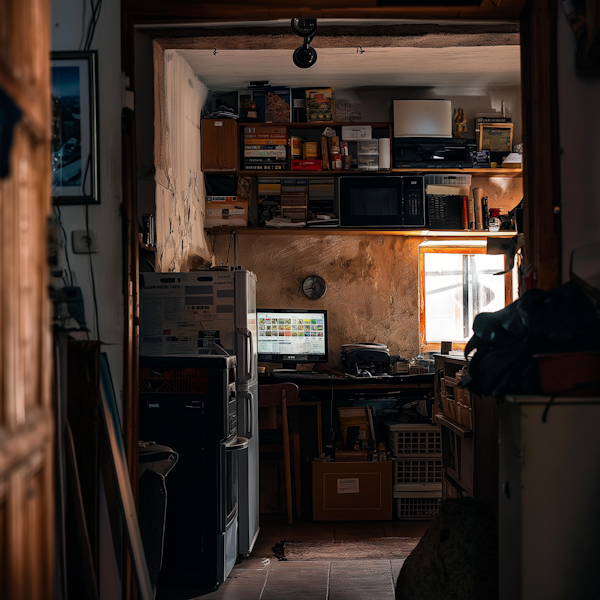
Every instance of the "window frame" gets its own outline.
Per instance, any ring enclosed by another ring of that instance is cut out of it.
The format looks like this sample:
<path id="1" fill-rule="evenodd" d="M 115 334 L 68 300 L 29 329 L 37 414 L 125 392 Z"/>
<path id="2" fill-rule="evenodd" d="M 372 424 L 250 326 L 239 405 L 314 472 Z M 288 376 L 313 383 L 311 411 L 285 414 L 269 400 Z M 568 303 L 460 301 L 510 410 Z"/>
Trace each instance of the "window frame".
<path id="1" fill-rule="evenodd" d="M 487 254 L 487 250 L 486 245 L 476 245 L 461 244 L 457 245 L 449 243 L 437 245 L 419 245 L 419 252 L 418 264 L 419 272 L 419 334 L 420 352 L 435 351 L 440 351 L 441 347 L 441 342 L 428 342 L 425 338 L 425 254 Z M 504 274 L 505 290 L 505 307 L 513 302 L 513 268 Z M 453 341 L 453 349 L 465 350 L 466 342 L 457 342 Z"/>

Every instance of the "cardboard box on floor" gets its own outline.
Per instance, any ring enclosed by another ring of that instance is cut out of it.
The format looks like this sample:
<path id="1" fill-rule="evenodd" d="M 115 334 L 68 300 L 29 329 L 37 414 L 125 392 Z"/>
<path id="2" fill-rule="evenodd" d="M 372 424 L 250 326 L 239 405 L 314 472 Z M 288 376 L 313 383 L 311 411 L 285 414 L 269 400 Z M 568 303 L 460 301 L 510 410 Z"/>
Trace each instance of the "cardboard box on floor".
<path id="1" fill-rule="evenodd" d="M 356 463 L 313 462 L 313 520 L 318 521 L 373 520 L 392 520 L 392 461 Z"/>

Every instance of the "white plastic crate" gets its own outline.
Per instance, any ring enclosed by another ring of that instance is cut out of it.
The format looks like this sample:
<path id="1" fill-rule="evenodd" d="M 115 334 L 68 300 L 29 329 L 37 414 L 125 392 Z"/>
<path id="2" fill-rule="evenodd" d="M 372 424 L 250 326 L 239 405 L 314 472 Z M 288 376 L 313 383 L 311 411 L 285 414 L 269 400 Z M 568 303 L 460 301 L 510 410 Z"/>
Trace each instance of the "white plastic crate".
<path id="1" fill-rule="evenodd" d="M 430 519 L 439 513 L 439 508 L 441 500 L 441 489 L 440 491 L 432 492 L 426 494 L 410 493 L 394 494 L 394 500 L 396 504 L 396 512 L 398 520 L 423 520 Z"/>
<path id="2" fill-rule="evenodd" d="M 442 480 L 442 462 L 441 457 L 437 458 L 432 458 L 428 457 L 420 459 L 398 460 L 393 460 L 393 480 L 394 484 L 428 484 L 430 483 L 441 484 Z"/>
<path id="3" fill-rule="evenodd" d="M 388 431 L 388 447 L 394 457 L 400 460 L 404 460 L 412 456 L 423 457 L 427 454 L 427 458 L 441 457 L 441 439 L 439 427 L 437 425 L 423 424 L 405 424 L 387 423 Z"/>

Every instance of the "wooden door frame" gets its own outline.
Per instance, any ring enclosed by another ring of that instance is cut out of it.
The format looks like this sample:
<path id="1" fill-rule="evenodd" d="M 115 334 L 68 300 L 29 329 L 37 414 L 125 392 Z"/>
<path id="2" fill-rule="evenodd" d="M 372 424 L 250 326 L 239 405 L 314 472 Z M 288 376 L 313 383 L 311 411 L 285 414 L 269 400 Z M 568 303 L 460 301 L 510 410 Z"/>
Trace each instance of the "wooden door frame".
<path id="1" fill-rule="evenodd" d="M 523 113 L 523 136 L 525 152 L 524 187 L 527 199 L 525 206 L 525 226 L 526 242 L 524 264 L 532 265 L 537 276 L 537 287 L 549 289 L 561 283 L 560 161 L 559 157 L 558 102 L 556 48 L 557 42 L 557 0 L 506 0 L 502 3 L 483 0 L 480 7 L 374 7 L 366 0 L 306 0 L 301 8 L 286 6 L 275 0 L 265 0 L 249 4 L 236 0 L 228 0 L 218 3 L 201 0 L 191 3 L 184 0 L 176 0 L 167 5 L 161 0 L 123 0 L 121 4 L 122 14 L 122 68 L 130 91 L 135 91 L 134 64 L 134 27 L 138 24 L 200 23 L 232 21 L 251 21 L 296 18 L 435 19 L 520 20 L 522 65 L 521 82 Z M 123 133 L 123 189 L 125 220 L 125 261 L 124 394 L 123 400 L 124 434 L 133 488 L 137 488 L 137 441 L 138 423 L 137 400 L 137 371 L 139 348 L 138 236 L 137 223 L 135 141 L 130 130 Z"/>

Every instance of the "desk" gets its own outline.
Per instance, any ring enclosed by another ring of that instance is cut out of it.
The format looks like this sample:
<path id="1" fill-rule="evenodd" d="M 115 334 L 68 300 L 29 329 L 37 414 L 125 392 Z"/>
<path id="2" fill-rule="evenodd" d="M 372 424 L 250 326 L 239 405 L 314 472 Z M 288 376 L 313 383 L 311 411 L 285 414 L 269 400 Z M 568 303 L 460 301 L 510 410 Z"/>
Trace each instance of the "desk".
<path id="1" fill-rule="evenodd" d="M 288 377 L 270 377 L 266 375 L 259 375 L 258 381 L 260 385 L 288 382 L 295 383 L 301 391 L 318 390 L 345 390 L 377 391 L 392 391 L 408 389 L 424 389 L 433 388 L 434 373 L 425 374 L 383 377 L 365 377 L 361 378 L 347 377 L 320 379 L 313 379 L 296 377 L 292 374 Z"/>
<path id="2" fill-rule="evenodd" d="M 349 377 L 318 379 L 311 379 L 299 377 L 294 377 L 292 372 L 289 377 L 270 377 L 266 375 L 259 375 L 258 384 L 262 385 L 289 382 L 298 385 L 300 392 L 300 400 L 295 402 L 288 402 L 288 407 L 297 406 L 315 406 L 317 410 L 318 444 L 319 454 L 323 451 L 322 433 L 323 429 L 322 414 L 322 402 L 335 402 L 339 404 L 344 401 L 350 396 L 359 395 L 364 397 L 398 393 L 399 395 L 419 391 L 426 393 L 433 392 L 434 374 L 404 375 L 405 376 L 355 378 Z M 327 413 L 328 422 L 326 431 L 333 426 L 331 414 Z M 331 411 L 336 419 L 335 414 L 331 406 Z"/>

